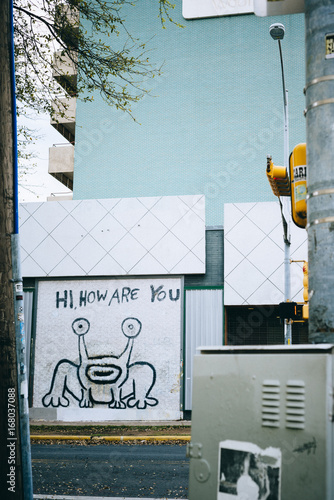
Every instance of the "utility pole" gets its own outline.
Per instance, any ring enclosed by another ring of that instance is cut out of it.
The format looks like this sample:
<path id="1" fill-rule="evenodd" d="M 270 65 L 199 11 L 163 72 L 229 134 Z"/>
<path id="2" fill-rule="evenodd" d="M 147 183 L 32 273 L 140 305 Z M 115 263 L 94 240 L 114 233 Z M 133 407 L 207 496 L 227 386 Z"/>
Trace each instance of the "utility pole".
<path id="1" fill-rule="evenodd" d="M 23 489 L 19 416 L 19 398 L 17 373 L 14 310 L 14 301 L 12 267 L 11 236 L 14 231 L 13 209 L 14 204 L 13 199 L 14 190 L 13 181 L 13 132 L 11 86 L 11 15 L 10 0 L 0 1 L 0 83 L 0 242 L 0 357 L 1 417 L 0 440 L 1 444 L 0 455 L 0 485 L 3 497 L 18 500 L 23 499 Z"/>
<path id="2" fill-rule="evenodd" d="M 306 83 L 305 88 L 306 104 L 305 108 L 307 143 L 308 187 L 307 201 L 309 264 L 309 340 L 314 343 L 334 343 L 334 0 L 305 0 L 306 46 Z"/>
<path id="3" fill-rule="evenodd" d="M 29 423 L 24 323 L 23 306 L 23 289 L 20 269 L 18 201 L 17 138 L 15 80 L 13 10 L 12 0 L 3 0 L 0 4 L 0 180 L 0 377 L 1 409 L 2 415 L 0 431 L 0 485 L 3 497 L 18 500 L 33 500 Z"/>

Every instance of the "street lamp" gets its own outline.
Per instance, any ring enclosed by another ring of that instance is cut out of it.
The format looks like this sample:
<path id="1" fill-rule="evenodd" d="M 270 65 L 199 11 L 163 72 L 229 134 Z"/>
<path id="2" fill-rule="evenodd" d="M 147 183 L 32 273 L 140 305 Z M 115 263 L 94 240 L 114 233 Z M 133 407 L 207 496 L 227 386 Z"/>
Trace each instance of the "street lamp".
<path id="1" fill-rule="evenodd" d="M 282 52 L 281 41 L 284 37 L 285 31 L 284 25 L 280 23 L 275 23 L 270 26 L 269 31 L 270 34 L 273 39 L 278 41 L 281 66 L 284 110 L 284 165 L 288 173 L 289 171 L 289 142 L 288 119 L 288 92 L 285 86 L 284 70 Z M 283 206 L 280 199 L 280 205 L 282 216 L 284 235 L 284 247 L 285 251 L 284 260 L 284 272 L 285 276 L 284 293 L 284 298 L 285 302 L 290 301 L 291 288 L 290 271 L 290 236 L 289 232 L 290 220 L 290 216 L 288 199 L 283 199 Z M 292 331 L 290 319 L 284 319 L 284 344 L 291 344 L 292 338 Z"/>

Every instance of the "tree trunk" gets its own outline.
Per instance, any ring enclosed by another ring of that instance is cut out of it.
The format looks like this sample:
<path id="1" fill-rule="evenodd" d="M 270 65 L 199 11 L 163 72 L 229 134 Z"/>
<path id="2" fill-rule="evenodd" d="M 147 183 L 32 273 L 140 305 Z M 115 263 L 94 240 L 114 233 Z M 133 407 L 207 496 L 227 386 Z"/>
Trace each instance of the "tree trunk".
<path id="1" fill-rule="evenodd" d="M 1 0 L 0 5 L 0 142 L 0 359 L 1 415 L 0 440 L 1 444 L 0 453 L 0 489 L 4 498 L 11 498 L 15 500 L 21 500 L 23 496 L 19 422 L 16 353 L 13 288 L 12 277 L 11 237 L 14 231 L 13 188 L 13 138 L 11 84 L 11 63 L 10 0 Z"/>

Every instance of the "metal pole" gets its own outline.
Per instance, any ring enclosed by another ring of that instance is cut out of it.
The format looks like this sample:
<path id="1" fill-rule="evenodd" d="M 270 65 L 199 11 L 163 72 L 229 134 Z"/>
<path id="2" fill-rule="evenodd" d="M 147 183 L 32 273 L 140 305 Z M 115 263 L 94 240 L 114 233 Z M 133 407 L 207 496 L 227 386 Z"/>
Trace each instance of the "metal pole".
<path id="1" fill-rule="evenodd" d="M 24 320 L 23 287 L 23 283 L 21 275 L 19 234 L 11 234 L 12 263 L 12 269 L 14 292 L 15 335 L 16 339 L 16 351 L 19 405 L 19 422 L 21 441 L 22 474 L 23 478 L 23 494 L 24 500 L 33 500 L 33 494 L 32 472 L 31 455 L 29 418 L 28 397 L 28 383 L 26 365 L 26 350 Z"/>
<path id="2" fill-rule="evenodd" d="M 290 264 L 290 247 L 291 243 L 290 238 L 290 225 L 291 223 L 289 197 L 283 197 L 283 213 L 286 224 L 284 224 L 284 301 L 287 302 L 291 300 L 291 287 Z M 288 110 L 288 92 L 285 86 L 284 69 L 281 45 L 280 39 L 278 41 L 281 66 L 284 110 L 284 165 L 289 173 L 289 133 Z M 292 344 L 292 326 L 290 320 L 285 319 L 284 324 L 284 344 Z"/>
<path id="3" fill-rule="evenodd" d="M 305 0 L 306 44 L 306 85 L 304 90 L 306 95 L 306 108 L 304 113 L 306 117 L 308 194 L 307 198 L 309 279 L 309 338 L 311 342 L 317 343 L 334 342 L 334 182 L 334 2 L 327 0 Z"/>

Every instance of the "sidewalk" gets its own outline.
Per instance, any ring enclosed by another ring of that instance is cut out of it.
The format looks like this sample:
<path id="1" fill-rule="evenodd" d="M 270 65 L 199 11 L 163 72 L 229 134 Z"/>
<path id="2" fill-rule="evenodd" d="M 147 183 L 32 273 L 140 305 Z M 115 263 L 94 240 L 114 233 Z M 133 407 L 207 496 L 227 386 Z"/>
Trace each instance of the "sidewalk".
<path id="1" fill-rule="evenodd" d="M 31 441 L 88 441 L 95 444 L 102 441 L 112 442 L 135 441 L 162 442 L 186 442 L 190 441 L 191 429 L 191 421 L 161 421 L 147 422 L 143 421 L 91 422 L 69 422 L 30 420 L 30 433 Z"/>
<path id="2" fill-rule="evenodd" d="M 100 497 L 78 496 L 73 496 L 51 495 L 41 495 L 37 494 L 32 497 L 37 500 L 187 500 L 185 499 L 174 499 L 167 497 L 154 498 L 132 497 Z"/>

